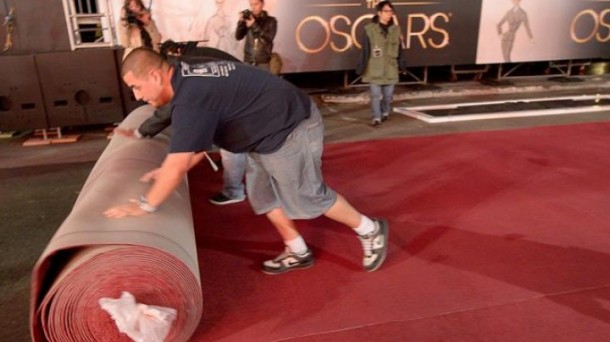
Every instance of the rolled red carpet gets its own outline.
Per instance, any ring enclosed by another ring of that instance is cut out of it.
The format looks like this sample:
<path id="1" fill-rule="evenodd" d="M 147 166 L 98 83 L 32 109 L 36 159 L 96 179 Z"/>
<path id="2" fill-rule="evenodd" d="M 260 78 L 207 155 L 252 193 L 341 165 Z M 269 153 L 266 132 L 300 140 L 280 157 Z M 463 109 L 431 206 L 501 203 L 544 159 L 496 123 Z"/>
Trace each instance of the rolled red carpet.
<path id="1" fill-rule="evenodd" d="M 154 139 L 137 139 L 115 136 L 92 170 L 71 212 L 49 243 L 33 270 L 30 316 L 33 341 L 131 341 L 128 336 L 119 332 L 114 321 L 99 305 L 100 297 L 118 298 L 123 291 L 131 293 L 138 303 L 177 309 L 177 315 L 171 326 L 166 341 L 186 341 L 198 326 L 202 313 L 202 296 L 189 194 L 186 179 L 156 213 L 137 218 L 109 219 L 102 214 L 104 210 L 113 205 L 121 204 L 144 193 L 148 186 L 137 181 L 141 175 L 160 165 L 166 153 L 168 137 L 163 134 Z M 134 110 L 121 125 L 134 128 L 154 110 L 147 106 Z"/>

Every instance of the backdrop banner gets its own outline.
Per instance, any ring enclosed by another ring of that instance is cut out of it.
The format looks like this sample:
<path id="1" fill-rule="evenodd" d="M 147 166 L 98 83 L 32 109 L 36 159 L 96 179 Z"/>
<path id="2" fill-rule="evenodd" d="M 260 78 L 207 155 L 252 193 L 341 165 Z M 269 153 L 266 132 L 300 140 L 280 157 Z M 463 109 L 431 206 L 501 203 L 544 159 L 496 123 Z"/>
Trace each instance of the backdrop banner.
<path id="1" fill-rule="evenodd" d="M 400 26 L 409 66 L 433 66 L 598 58 L 606 57 L 610 52 L 606 42 L 610 41 L 610 2 L 590 0 L 453 0 L 418 1 L 393 1 L 396 10 L 395 21 Z M 278 30 L 273 49 L 283 57 L 283 73 L 347 70 L 354 69 L 360 57 L 364 27 L 376 13 L 377 0 L 265 0 L 264 9 L 278 20 Z M 152 1 L 151 11 L 163 38 L 178 41 L 200 41 L 200 44 L 221 49 L 243 59 L 243 41 L 235 40 L 235 30 L 242 10 L 249 8 L 249 0 L 210 0 L 206 1 L 187 0 L 183 1 Z M 117 26 L 122 0 L 112 0 Z"/>
<path id="2" fill-rule="evenodd" d="M 478 64 L 578 59 L 605 58 L 610 54 L 610 45 L 606 44 L 610 41 L 610 1 L 580 0 L 483 0 L 481 12 L 481 23 L 479 29 L 477 59 Z"/>

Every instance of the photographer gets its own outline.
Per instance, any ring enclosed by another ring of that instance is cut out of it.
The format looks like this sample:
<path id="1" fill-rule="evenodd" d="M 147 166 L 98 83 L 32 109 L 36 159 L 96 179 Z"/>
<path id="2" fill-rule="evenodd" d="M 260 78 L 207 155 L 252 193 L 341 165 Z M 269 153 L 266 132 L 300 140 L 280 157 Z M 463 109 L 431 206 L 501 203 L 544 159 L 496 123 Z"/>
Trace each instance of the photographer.
<path id="1" fill-rule="evenodd" d="M 275 37 L 277 29 L 277 20 L 273 17 L 263 10 L 264 4 L 264 0 L 249 0 L 250 8 L 241 12 L 236 31 L 235 38 L 239 40 L 246 38 L 244 49 L 244 63 L 253 65 L 265 70 L 269 71 L 269 63 L 271 59 L 273 46 L 273 40 Z"/>
<path id="2" fill-rule="evenodd" d="M 137 47 L 145 47 L 159 51 L 159 45 L 162 38 L 154 22 L 151 17 L 150 11 L 146 8 L 141 0 L 125 0 L 124 4 L 121 10 L 121 17 L 119 28 L 119 34 L 120 44 L 128 51 Z"/>

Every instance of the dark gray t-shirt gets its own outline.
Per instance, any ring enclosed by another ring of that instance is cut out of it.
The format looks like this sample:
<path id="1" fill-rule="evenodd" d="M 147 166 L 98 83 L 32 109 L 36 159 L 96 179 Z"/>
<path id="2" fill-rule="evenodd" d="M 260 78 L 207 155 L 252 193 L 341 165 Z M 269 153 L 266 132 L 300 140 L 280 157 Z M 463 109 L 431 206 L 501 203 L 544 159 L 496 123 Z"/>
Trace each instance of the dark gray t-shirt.
<path id="1" fill-rule="evenodd" d="M 171 103 L 173 134 L 169 152 L 198 152 L 210 149 L 213 144 L 235 153 L 247 152 L 270 153 L 278 149 L 296 126 L 310 115 L 311 100 L 306 94 L 290 83 L 263 70 L 243 64 L 227 61 L 213 61 L 202 63 L 190 63 L 182 62 L 174 65 L 174 74 L 171 81 L 174 92 L 174 97 Z"/>

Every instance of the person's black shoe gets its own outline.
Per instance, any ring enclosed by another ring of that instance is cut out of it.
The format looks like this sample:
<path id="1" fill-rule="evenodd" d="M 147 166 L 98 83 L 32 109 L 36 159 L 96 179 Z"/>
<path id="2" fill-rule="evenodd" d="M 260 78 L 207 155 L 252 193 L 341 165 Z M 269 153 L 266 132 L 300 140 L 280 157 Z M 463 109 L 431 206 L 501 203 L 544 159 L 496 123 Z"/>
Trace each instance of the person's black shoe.
<path id="1" fill-rule="evenodd" d="M 209 200 L 212 204 L 219 205 L 226 205 L 240 202 L 244 201 L 246 197 L 245 196 L 240 198 L 230 198 L 223 194 L 224 193 L 220 193 L 210 198 Z"/>

